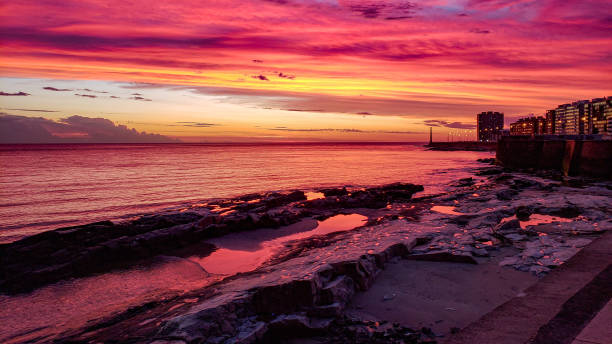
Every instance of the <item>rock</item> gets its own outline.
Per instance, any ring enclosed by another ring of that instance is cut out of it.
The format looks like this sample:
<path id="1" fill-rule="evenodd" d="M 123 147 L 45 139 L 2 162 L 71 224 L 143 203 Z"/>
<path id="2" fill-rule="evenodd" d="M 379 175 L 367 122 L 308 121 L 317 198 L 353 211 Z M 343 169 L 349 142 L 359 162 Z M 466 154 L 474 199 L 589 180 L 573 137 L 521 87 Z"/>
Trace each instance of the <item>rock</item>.
<path id="1" fill-rule="evenodd" d="M 481 257 L 487 257 L 489 256 L 489 252 L 486 249 L 482 248 L 474 248 L 473 250 L 472 248 L 472 253 L 474 256 Z"/>
<path id="2" fill-rule="evenodd" d="M 548 273 L 551 269 L 547 267 L 538 265 L 534 265 L 529 268 L 529 272 L 531 272 L 537 275 Z"/>
<path id="3" fill-rule="evenodd" d="M 240 327 L 238 334 L 236 337 L 236 342 L 239 343 L 249 344 L 258 342 L 263 338 L 265 333 L 267 332 L 268 328 L 266 323 L 261 321 L 253 323 L 248 323 Z"/>
<path id="4" fill-rule="evenodd" d="M 494 164 L 496 163 L 496 159 L 494 158 L 484 158 L 480 159 L 477 159 L 477 161 L 483 163 Z"/>
<path id="5" fill-rule="evenodd" d="M 477 176 L 483 176 L 498 175 L 503 173 L 503 170 L 498 168 L 493 168 L 489 169 L 484 169 L 477 172 L 476 173 Z"/>
<path id="6" fill-rule="evenodd" d="M 498 183 L 501 182 L 513 179 L 515 177 L 510 174 L 502 174 L 496 177 L 495 177 L 494 181 Z"/>
<path id="7" fill-rule="evenodd" d="M 504 231 L 514 229 L 520 229 L 520 221 L 517 219 L 514 219 L 506 221 L 500 223 L 496 226 L 494 227 L 493 231 L 496 232 Z"/>
<path id="8" fill-rule="evenodd" d="M 333 303 L 328 305 L 318 306 L 312 308 L 307 311 L 308 316 L 312 317 L 325 318 L 333 318 L 342 315 L 344 308 L 344 306 L 339 303 Z"/>
<path id="9" fill-rule="evenodd" d="M 454 217 L 449 220 L 449 223 L 456 224 L 460 226 L 465 226 L 469 224 L 471 220 L 477 218 L 478 216 L 479 215 L 467 214 L 462 214 L 464 215 L 459 215 Z"/>
<path id="10" fill-rule="evenodd" d="M 541 207 L 537 209 L 537 213 L 556 216 L 566 218 L 574 218 L 578 216 L 582 213 L 581 209 L 575 205 L 571 204 L 561 207 Z"/>
<path id="11" fill-rule="evenodd" d="M 337 303 L 341 305 L 345 305 L 352 297 L 355 291 L 355 286 L 353 280 L 349 277 L 344 275 L 340 275 L 334 280 L 325 285 L 321 290 L 319 296 L 319 304 L 324 305 L 332 304 L 333 303 Z"/>
<path id="12" fill-rule="evenodd" d="M 515 213 L 516 216 L 518 220 L 523 221 L 527 221 L 531 215 L 532 213 L 531 209 L 526 206 L 520 206 L 516 208 Z"/>
<path id="13" fill-rule="evenodd" d="M 536 181 L 531 180 L 527 179 L 515 179 L 511 187 L 515 189 L 523 189 L 536 186 L 541 186 L 542 184 Z"/>
<path id="14" fill-rule="evenodd" d="M 456 183 L 452 184 L 452 186 L 459 187 L 466 187 L 471 186 L 475 184 L 475 181 L 470 177 L 466 178 L 463 178 L 458 180 Z"/>
<path id="15" fill-rule="evenodd" d="M 344 188 L 332 188 L 318 190 L 326 197 L 333 196 L 341 196 L 348 195 L 348 191 L 347 191 L 346 187 L 342 187 Z"/>
<path id="16" fill-rule="evenodd" d="M 505 189 L 496 193 L 496 195 L 497 199 L 502 200 L 511 200 L 514 196 L 518 195 L 518 192 L 515 190 L 509 189 Z"/>
<path id="17" fill-rule="evenodd" d="M 510 256 L 512 257 L 507 257 L 502 260 L 499 264 L 501 266 L 512 266 L 520 263 L 521 262 L 521 258 L 518 256 Z"/>
<path id="18" fill-rule="evenodd" d="M 526 240 L 527 237 L 525 235 L 513 233 L 511 234 L 504 235 L 505 238 L 511 240 L 509 241 L 516 242 Z"/>

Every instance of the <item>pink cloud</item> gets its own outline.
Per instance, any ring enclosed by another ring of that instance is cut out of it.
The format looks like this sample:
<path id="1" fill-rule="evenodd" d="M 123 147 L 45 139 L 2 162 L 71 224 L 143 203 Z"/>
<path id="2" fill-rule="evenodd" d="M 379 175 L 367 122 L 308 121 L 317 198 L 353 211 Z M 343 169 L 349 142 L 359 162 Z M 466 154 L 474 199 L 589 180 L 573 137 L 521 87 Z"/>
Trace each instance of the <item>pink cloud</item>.
<path id="1" fill-rule="evenodd" d="M 597 96 L 610 90 L 612 30 L 612 11 L 606 0 L 477 0 L 455 1 L 427 0 L 358 1 L 254 0 L 202 1 L 177 0 L 163 5 L 147 1 L 89 0 L 42 1 L 27 0 L 3 4 L 0 14 L 0 44 L 5 52 L 0 58 L 0 74 L 7 76 L 31 76 L 73 79 L 98 79 L 205 86 L 218 89 L 248 89 L 271 95 L 283 87 L 285 92 L 298 92 L 307 82 L 309 97 L 314 93 L 331 100 L 334 89 L 364 89 L 363 93 L 381 95 L 387 100 L 419 102 L 437 92 L 439 101 L 453 100 L 448 104 L 468 104 L 474 108 L 491 104 L 519 108 L 542 106 L 553 94 L 555 99 Z M 89 70 L 66 68 L 75 64 L 93 67 Z M 355 85 L 349 80 L 360 80 L 364 85 Z M 397 86 L 409 81 L 417 86 Z M 381 111 L 359 108 L 351 111 Z"/>

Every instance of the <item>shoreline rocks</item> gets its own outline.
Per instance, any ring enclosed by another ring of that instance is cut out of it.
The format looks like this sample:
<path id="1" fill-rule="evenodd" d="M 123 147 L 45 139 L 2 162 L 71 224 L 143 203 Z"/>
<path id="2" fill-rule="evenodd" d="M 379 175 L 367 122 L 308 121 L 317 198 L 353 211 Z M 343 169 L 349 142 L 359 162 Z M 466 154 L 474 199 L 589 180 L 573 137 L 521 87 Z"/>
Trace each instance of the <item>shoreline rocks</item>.
<path id="1" fill-rule="evenodd" d="M 212 201 L 202 206 L 182 212 L 143 215 L 137 219 L 121 223 L 106 221 L 48 231 L 12 243 L 0 245 L 0 259 L 3 263 L 0 269 L 0 292 L 12 294 L 30 291 L 39 287 L 68 278 L 79 277 L 127 267 L 156 255 L 187 247 L 207 239 L 241 231 L 248 231 L 264 228 L 276 228 L 295 223 L 307 217 L 323 215 L 330 216 L 350 208 L 384 208 L 391 202 L 409 202 L 413 194 L 423 190 L 423 186 L 406 183 L 394 183 L 349 192 L 345 187 L 326 192 L 333 194 L 324 198 L 307 201 L 304 191 L 280 192 L 244 195 L 233 199 Z M 209 245 L 208 252 L 214 251 L 214 245 Z"/>

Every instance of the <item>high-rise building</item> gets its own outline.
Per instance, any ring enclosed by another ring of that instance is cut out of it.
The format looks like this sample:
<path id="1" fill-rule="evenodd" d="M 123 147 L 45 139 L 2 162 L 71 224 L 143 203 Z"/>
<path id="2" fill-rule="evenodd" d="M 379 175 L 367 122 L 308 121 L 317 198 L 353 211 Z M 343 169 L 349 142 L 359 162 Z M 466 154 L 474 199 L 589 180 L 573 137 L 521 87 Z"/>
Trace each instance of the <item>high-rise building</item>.
<path id="1" fill-rule="evenodd" d="M 556 120 L 556 111 L 554 110 L 547 110 L 545 120 L 546 120 L 546 124 L 545 133 L 551 135 L 555 134 Z"/>
<path id="2" fill-rule="evenodd" d="M 477 115 L 477 129 L 478 141 L 483 142 L 496 142 L 501 135 L 502 130 L 504 125 L 504 114 L 499 112 L 490 112 L 483 112 Z"/>
<path id="3" fill-rule="evenodd" d="M 518 121 L 510 124 L 510 135 L 543 135 L 547 133 L 547 120 L 541 116 L 536 117 L 528 117 L 519 119 Z"/>
<path id="4" fill-rule="evenodd" d="M 590 103 L 590 126 L 592 129 L 590 133 L 595 134 L 612 134 L 612 97 L 599 98 L 593 99 Z"/>

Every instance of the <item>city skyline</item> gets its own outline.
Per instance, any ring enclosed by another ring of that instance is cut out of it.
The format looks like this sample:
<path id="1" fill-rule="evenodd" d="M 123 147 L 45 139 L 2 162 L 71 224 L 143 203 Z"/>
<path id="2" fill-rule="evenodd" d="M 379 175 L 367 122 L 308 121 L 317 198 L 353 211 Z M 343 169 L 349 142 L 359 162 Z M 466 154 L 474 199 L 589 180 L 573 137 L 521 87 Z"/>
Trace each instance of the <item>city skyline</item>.
<path id="1" fill-rule="evenodd" d="M 109 121 L 88 121 L 88 125 L 117 125 L 112 131 L 124 136 L 123 126 L 188 142 L 317 141 L 428 141 L 429 126 L 443 138 L 455 131 L 475 129 L 475 114 L 485 111 L 505 112 L 507 125 L 527 113 L 542 113 L 553 105 L 610 94 L 610 15 L 605 1 L 437 1 L 273 1 L 207 2 L 177 1 L 171 5 L 71 0 L 59 3 L 29 1 L 2 4 L 0 44 L 5 52 L 0 58 L 0 112 L 24 123 L 43 116 L 45 128 L 53 127 L 59 137 L 92 138 L 91 132 L 85 130 L 83 118 L 102 118 Z"/>

